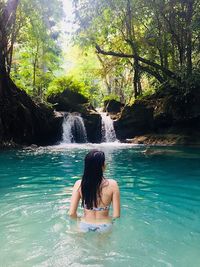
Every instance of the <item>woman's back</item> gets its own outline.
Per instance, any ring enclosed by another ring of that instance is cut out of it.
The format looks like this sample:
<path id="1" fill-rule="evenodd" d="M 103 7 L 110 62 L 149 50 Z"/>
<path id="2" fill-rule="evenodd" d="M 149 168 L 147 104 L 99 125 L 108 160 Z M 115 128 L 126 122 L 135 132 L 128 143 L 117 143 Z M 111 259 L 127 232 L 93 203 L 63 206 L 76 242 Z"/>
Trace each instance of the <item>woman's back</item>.
<path id="1" fill-rule="evenodd" d="M 84 220 L 98 220 L 109 219 L 109 211 L 111 204 L 115 207 L 112 209 L 116 208 L 116 197 L 119 197 L 119 191 L 118 186 L 115 180 L 111 179 L 103 179 L 103 180 L 100 187 L 100 196 L 97 200 L 97 207 L 93 207 L 89 209 L 85 206 L 84 207 Z M 115 217 L 119 217 L 119 212 L 115 211 Z M 77 181 L 81 187 L 81 180 Z M 78 192 L 80 193 L 80 197 L 82 197 L 81 190 Z M 115 195 L 118 194 L 118 196 Z M 113 202 L 114 199 L 114 204 Z"/>
<path id="2" fill-rule="evenodd" d="M 90 225 L 85 225 L 87 223 L 97 224 L 101 224 L 102 227 L 91 227 L 97 229 L 104 227 L 106 222 L 111 221 L 111 217 L 109 215 L 109 209 L 112 202 L 113 212 L 112 217 L 116 218 L 120 217 L 120 195 L 118 186 L 116 181 L 112 179 L 104 179 L 103 173 L 105 170 L 105 156 L 103 152 L 99 151 L 93 150 L 86 155 L 85 160 L 84 173 L 81 180 L 79 180 L 74 184 L 71 201 L 69 212 L 70 217 L 77 218 L 77 210 L 80 199 L 84 210 L 84 215 L 81 220 L 84 224 L 82 224 L 83 228 L 89 229 Z"/>

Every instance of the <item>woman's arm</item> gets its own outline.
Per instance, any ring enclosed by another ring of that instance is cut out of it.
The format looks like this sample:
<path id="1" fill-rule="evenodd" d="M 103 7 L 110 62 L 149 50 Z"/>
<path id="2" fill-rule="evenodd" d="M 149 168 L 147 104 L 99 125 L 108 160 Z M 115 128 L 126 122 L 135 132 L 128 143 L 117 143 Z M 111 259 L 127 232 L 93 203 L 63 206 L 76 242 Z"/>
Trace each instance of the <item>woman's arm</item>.
<path id="1" fill-rule="evenodd" d="M 74 185 L 72 193 L 71 201 L 70 202 L 70 206 L 68 214 L 71 218 L 77 218 L 77 210 L 80 198 L 81 198 L 80 194 L 79 189 L 81 182 L 81 180 L 78 180 Z"/>
<path id="2" fill-rule="evenodd" d="M 112 202 L 113 208 L 113 213 L 112 217 L 115 218 L 119 218 L 120 216 L 120 194 L 118 185 L 116 181 L 113 181 L 113 198 Z"/>

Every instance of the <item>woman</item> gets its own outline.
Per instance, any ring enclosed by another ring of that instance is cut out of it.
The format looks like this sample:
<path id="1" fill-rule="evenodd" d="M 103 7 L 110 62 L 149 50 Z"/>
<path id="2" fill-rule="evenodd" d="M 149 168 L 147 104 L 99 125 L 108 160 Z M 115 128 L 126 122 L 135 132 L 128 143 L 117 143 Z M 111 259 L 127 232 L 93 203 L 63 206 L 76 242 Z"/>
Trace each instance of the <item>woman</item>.
<path id="1" fill-rule="evenodd" d="M 84 215 L 81 219 L 79 227 L 82 232 L 95 231 L 100 232 L 104 232 L 110 230 L 112 225 L 112 219 L 120 217 L 120 195 L 118 185 L 116 181 L 112 179 L 107 179 L 102 175 L 105 170 L 105 156 L 103 152 L 96 150 L 92 150 L 86 155 L 85 160 L 84 173 L 82 179 L 83 180 L 79 180 L 74 184 L 69 212 L 69 216 L 72 218 L 77 218 L 77 210 L 80 198 L 84 209 Z M 113 210 L 112 218 L 109 215 L 109 210 L 112 202 Z"/>

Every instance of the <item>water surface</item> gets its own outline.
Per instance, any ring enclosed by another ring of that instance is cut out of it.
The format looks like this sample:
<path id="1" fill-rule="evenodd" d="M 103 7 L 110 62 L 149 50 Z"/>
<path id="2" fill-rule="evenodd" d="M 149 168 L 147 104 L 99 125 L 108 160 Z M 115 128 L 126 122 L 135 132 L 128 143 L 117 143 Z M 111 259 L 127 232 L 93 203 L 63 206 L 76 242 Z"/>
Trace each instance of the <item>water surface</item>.
<path id="1" fill-rule="evenodd" d="M 154 147 L 155 153 L 148 156 L 143 154 L 144 147 L 134 146 L 125 146 L 117 144 L 95 145 L 105 151 L 108 164 L 105 176 L 117 180 L 120 185 L 122 213 L 121 219 L 114 224 L 112 233 L 105 235 L 95 233 L 81 234 L 76 232 L 76 224 L 69 220 L 66 214 L 69 204 L 73 184 L 81 176 L 83 169 L 83 159 L 85 155 L 94 145 L 72 145 L 33 149 L 25 149 L 21 151 L 4 151 L 0 153 L 0 266 L 33 267 L 56 266 L 117 266 L 146 267 L 155 266 L 196 267 L 200 266 L 200 163 L 200 150 L 196 148 L 164 148 Z M 78 214 L 82 213 L 81 207 Z"/>

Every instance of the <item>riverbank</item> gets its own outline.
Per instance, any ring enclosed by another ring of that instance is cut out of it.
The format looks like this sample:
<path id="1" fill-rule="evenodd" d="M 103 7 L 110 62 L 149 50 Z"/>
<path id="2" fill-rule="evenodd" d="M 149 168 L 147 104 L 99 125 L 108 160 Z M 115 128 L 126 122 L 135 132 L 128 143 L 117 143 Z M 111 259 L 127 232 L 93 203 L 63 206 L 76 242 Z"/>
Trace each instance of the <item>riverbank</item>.
<path id="1" fill-rule="evenodd" d="M 18 97 L 1 110 L 0 121 L 0 149 L 19 148 L 19 147 L 33 144 L 45 146 L 55 144 L 62 140 L 63 128 L 63 118 L 69 114 L 76 117 L 79 116 L 83 123 L 87 134 L 86 140 L 90 143 L 100 143 L 105 139 L 107 142 L 114 141 L 115 138 L 120 141 L 133 144 L 156 145 L 165 145 L 200 146 L 200 90 L 191 90 L 189 94 L 182 95 L 179 91 L 170 88 L 166 91 L 162 91 L 158 92 L 153 95 L 136 100 L 132 106 L 125 106 L 120 103 L 112 102 L 106 103 L 105 110 L 110 117 L 103 116 L 92 107 L 88 99 L 84 98 L 80 94 L 65 90 L 60 94 L 49 100 L 53 106 L 53 108 L 48 107 L 48 105 L 38 105 L 25 93 L 12 84 Z M 108 140 L 101 137 L 104 131 L 105 125 L 104 117 L 108 125 L 107 130 L 114 133 L 115 137 Z M 79 126 L 75 123 L 68 127 L 73 135 L 80 135 Z"/>
<path id="2" fill-rule="evenodd" d="M 22 146 L 13 142 L 9 141 L 11 142 L 0 142 L 0 150 L 2 150 L 7 149 L 5 150 L 9 149 L 22 148 Z"/>
<path id="3" fill-rule="evenodd" d="M 125 106 L 122 110 L 118 118 L 114 123 L 116 133 L 118 140 L 127 140 L 132 143 L 146 144 L 171 145 L 200 145 L 200 92 L 199 88 L 193 89 L 192 87 L 190 91 L 185 90 L 184 92 L 177 88 L 172 88 L 168 87 L 149 96 L 145 96 L 138 99 L 130 106 Z"/>
<path id="4" fill-rule="evenodd" d="M 148 135 L 135 136 L 134 138 L 130 139 L 126 139 L 126 142 L 132 144 L 136 144 L 153 145 L 176 146 L 174 145 L 191 146 L 200 146 L 200 135 L 196 134 L 189 136 L 190 135 L 172 134 L 146 134 Z"/>

